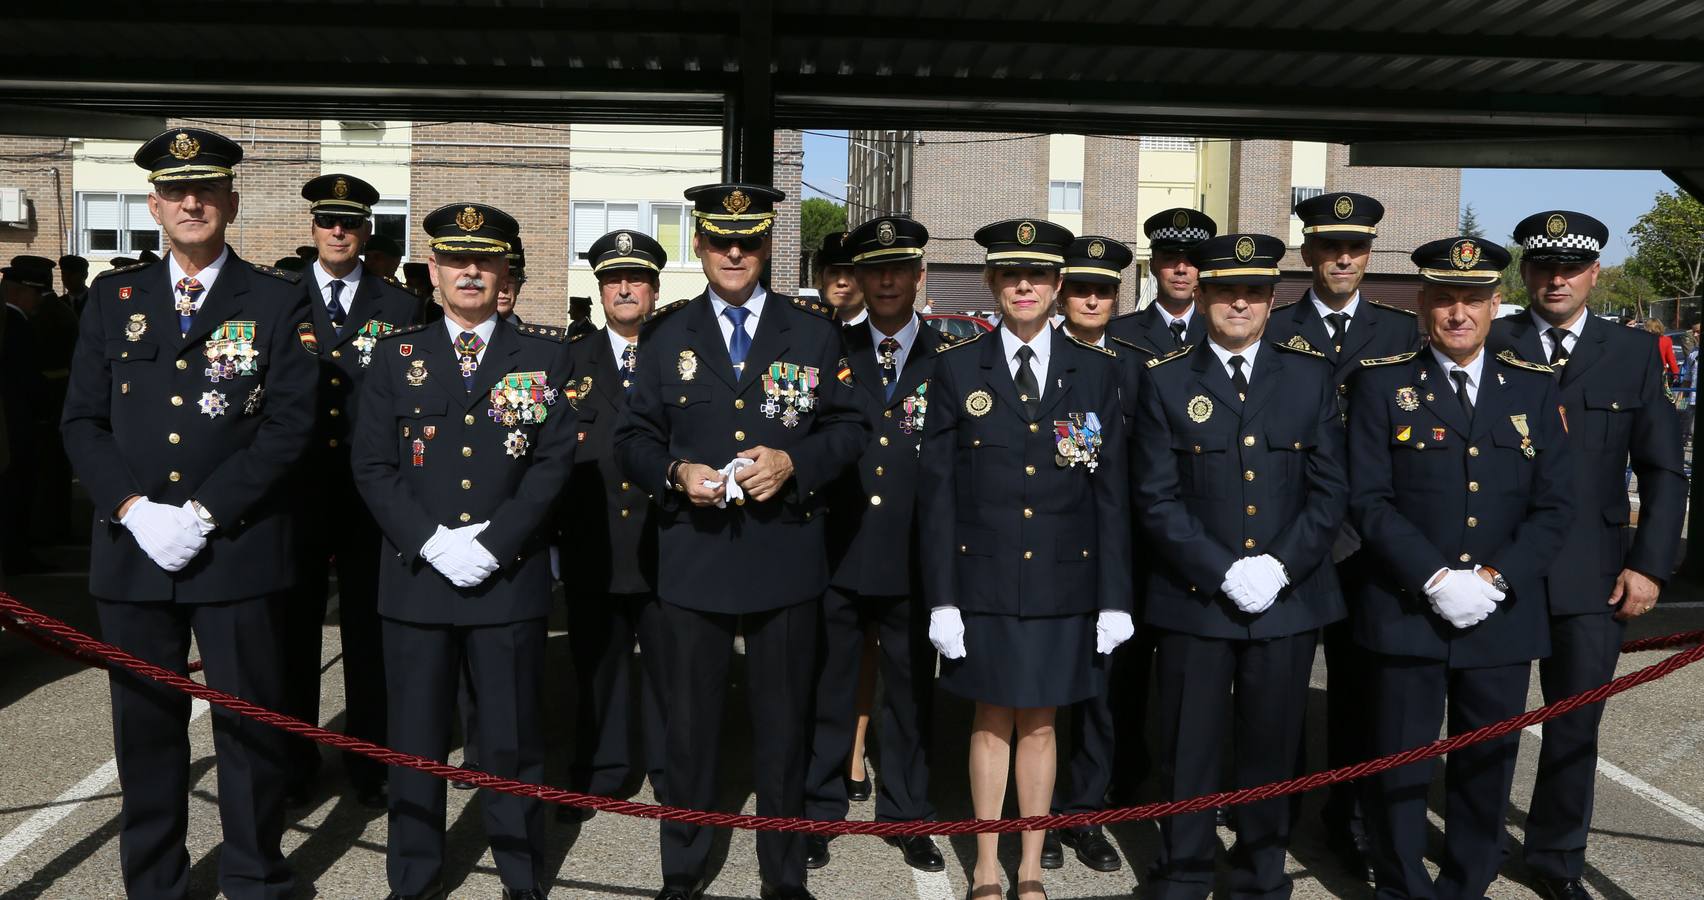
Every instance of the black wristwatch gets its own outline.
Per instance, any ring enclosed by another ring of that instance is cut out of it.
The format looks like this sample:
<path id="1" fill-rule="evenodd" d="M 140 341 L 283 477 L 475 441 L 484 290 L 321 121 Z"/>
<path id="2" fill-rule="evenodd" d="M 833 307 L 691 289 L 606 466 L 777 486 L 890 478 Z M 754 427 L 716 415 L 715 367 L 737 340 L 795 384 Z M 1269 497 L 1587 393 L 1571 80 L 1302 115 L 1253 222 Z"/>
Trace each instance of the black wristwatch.
<path id="1" fill-rule="evenodd" d="M 1506 594 L 1511 591 L 1511 587 L 1509 583 L 1499 571 L 1493 568 L 1486 566 L 1481 567 L 1490 572 L 1492 576 L 1492 584 L 1497 590 Z"/>

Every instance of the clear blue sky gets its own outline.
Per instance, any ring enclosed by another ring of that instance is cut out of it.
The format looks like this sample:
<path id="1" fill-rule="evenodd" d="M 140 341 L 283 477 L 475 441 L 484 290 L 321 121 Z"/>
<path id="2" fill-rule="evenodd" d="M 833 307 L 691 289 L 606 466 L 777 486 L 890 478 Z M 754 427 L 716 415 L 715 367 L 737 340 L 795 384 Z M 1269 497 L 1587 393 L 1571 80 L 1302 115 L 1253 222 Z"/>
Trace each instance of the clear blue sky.
<path id="1" fill-rule="evenodd" d="M 1516 223 L 1530 213 L 1552 208 L 1570 209 L 1593 215 L 1607 224 L 1611 238 L 1601 257 L 1606 265 L 1620 264 L 1628 253 L 1627 230 L 1651 205 L 1657 191 L 1676 189 L 1673 183 L 1659 171 L 1467 169 L 1462 172 L 1461 200 L 1464 207 L 1471 203 L 1487 236 L 1505 242 Z M 821 190 L 803 189 L 803 195 L 843 200 L 848 142 L 844 132 L 823 132 L 803 135 L 803 180 Z"/>

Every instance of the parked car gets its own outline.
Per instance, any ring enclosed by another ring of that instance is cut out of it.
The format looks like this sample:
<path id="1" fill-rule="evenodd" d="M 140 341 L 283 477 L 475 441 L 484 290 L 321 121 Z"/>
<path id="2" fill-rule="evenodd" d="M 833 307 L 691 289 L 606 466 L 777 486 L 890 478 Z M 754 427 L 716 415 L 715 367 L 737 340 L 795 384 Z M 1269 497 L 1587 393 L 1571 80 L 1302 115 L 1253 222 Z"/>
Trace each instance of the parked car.
<path id="1" fill-rule="evenodd" d="M 960 338 L 969 338 L 981 333 L 993 330 L 993 326 L 981 317 L 961 314 L 930 314 L 922 317 L 924 322 L 944 333 Z"/>

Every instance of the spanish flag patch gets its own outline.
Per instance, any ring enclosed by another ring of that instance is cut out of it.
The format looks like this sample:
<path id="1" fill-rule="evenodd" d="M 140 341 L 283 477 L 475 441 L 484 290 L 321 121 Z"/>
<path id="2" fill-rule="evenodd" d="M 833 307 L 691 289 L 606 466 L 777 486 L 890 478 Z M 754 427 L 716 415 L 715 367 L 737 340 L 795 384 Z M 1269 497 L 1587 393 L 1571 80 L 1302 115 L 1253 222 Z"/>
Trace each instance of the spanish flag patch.
<path id="1" fill-rule="evenodd" d="M 853 385 L 853 374 L 847 358 L 843 357 L 838 361 L 836 378 L 842 383 L 848 386 Z"/>

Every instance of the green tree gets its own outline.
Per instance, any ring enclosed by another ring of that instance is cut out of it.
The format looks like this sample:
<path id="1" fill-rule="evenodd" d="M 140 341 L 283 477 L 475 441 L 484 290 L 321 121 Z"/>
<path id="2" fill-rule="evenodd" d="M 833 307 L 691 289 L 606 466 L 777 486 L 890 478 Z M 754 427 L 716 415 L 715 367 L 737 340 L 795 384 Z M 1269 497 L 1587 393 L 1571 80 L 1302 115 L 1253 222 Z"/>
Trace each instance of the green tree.
<path id="1" fill-rule="evenodd" d="M 1704 285 L 1704 204 L 1682 192 L 1662 191 L 1655 196 L 1652 209 L 1640 217 L 1629 233 L 1633 239 L 1633 254 L 1626 265 L 1629 272 L 1645 279 L 1660 298 L 1697 296 Z"/>
<path id="2" fill-rule="evenodd" d="M 1512 242 L 1504 246 L 1511 256 L 1511 261 L 1501 273 L 1502 282 L 1500 291 L 1502 304 L 1526 308 L 1530 301 L 1525 282 L 1520 273 L 1520 262 L 1523 250 L 1520 244 Z"/>
<path id="3" fill-rule="evenodd" d="M 1477 218 L 1473 205 L 1469 202 L 1462 212 L 1459 227 L 1459 233 L 1464 236 L 1484 239 L 1484 231 Z"/>
<path id="4" fill-rule="evenodd" d="M 1630 314 L 1644 318 L 1651 302 L 1660 298 L 1650 282 L 1634 271 L 1630 265 L 1618 265 L 1601 268 L 1597 283 L 1588 300 L 1588 307 L 1594 313 L 1617 314 Z"/>
<path id="5" fill-rule="evenodd" d="M 813 254 L 821 247 L 822 241 L 828 234 L 846 231 L 846 207 L 824 198 L 812 197 L 803 200 L 801 204 L 801 242 L 804 252 Z"/>

